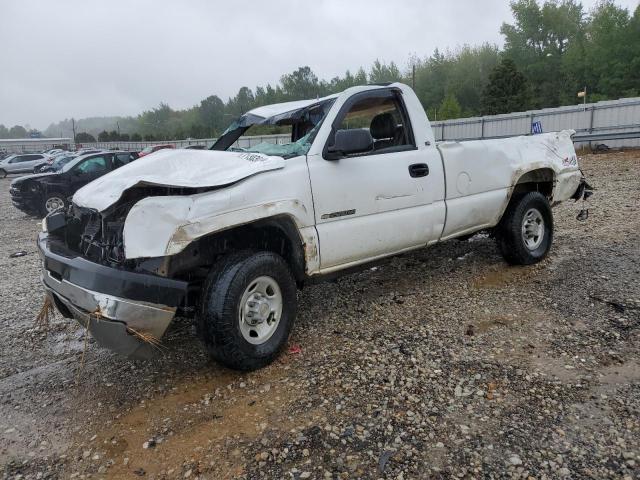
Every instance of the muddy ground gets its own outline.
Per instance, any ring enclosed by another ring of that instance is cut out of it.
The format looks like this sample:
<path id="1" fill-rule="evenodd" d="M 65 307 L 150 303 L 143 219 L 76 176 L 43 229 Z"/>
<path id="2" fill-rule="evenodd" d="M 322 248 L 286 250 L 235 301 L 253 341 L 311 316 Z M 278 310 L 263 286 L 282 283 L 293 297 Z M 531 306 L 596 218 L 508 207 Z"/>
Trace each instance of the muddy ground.
<path id="1" fill-rule="evenodd" d="M 478 478 L 638 478 L 640 468 L 640 151 L 583 157 L 581 164 L 596 189 L 586 223 L 575 220 L 580 206 L 569 202 L 556 208 L 556 237 L 551 254 L 543 263 L 527 268 L 509 267 L 501 260 L 492 239 L 479 235 L 466 242 L 453 241 L 395 259 L 382 266 L 304 290 L 299 296 L 299 315 L 289 349 L 274 365 L 254 373 L 240 375 L 209 362 L 188 321 L 177 321 L 164 341 L 164 354 L 152 363 L 123 360 L 86 339 L 82 328 L 57 316 L 46 330 L 33 325 L 43 299 L 35 243 L 40 222 L 13 209 L 8 196 L 9 179 L 0 180 L 0 463 L 6 478 Z M 28 255 L 10 259 L 9 254 L 24 249 Z"/>

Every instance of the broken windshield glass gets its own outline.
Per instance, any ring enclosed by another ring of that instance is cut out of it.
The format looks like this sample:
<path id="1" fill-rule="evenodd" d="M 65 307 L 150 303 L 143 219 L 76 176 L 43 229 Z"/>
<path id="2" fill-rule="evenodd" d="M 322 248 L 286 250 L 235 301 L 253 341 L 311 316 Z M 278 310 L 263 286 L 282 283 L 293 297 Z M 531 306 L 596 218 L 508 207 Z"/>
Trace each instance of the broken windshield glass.
<path id="1" fill-rule="evenodd" d="M 318 129 L 336 98 L 336 94 L 322 99 L 290 102 L 259 107 L 245 114 L 231 124 L 210 149 L 214 150 L 238 150 L 288 158 L 306 154 L 311 146 Z M 280 126 L 291 125 L 291 142 L 283 144 L 277 144 L 265 142 L 243 149 L 233 146 L 240 136 L 246 134 L 251 135 L 250 128 L 259 125 L 275 125 Z"/>

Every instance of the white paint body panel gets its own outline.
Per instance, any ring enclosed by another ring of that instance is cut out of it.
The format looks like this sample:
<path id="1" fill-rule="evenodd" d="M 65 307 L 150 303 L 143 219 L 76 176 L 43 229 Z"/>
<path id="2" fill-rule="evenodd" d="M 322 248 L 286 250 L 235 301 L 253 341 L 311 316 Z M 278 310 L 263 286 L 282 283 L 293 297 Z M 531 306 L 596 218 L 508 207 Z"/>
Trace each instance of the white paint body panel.
<path id="1" fill-rule="evenodd" d="M 225 187 L 192 195 L 147 197 L 137 202 L 128 213 L 123 230 L 126 258 L 154 257 L 174 255 L 198 238 L 264 218 L 287 216 L 297 226 L 305 252 L 307 275 L 334 271 L 496 225 L 505 209 L 513 187 L 521 176 L 532 170 L 544 168 L 553 170 L 555 179 L 553 202 L 565 200 L 575 192 L 581 177 L 571 139 L 572 131 L 497 140 L 443 143 L 436 147 L 429 120 L 412 90 L 404 84 L 393 84 L 401 91 L 414 133 L 416 148 L 412 150 L 327 161 L 322 158 L 322 151 L 331 130 L 331 124 L 346 101 L 356 93 L 386 87 L 372 86 L 350 88 L 337 96 L 307 155 L 288 159 L 230 152 L 187 150 L 162 150 L 114 171 L 79 190 L 73 198 L 77 205 L 103 211 L 113 205 L 126 190 L 137 185 L 155 185 L 175 187 Z M 252 113 L 260 116 L 289 111 L 297 105 L 313 104 L 314 100 L 259 108 Z M 425 162 L 429 168 L 428 177 L 411 178 L 408 165 Z M 354 210 L 346 216 L 330 214 Z"/>
<path id="2" fill-rule="evenodd" d="M 495 226 L 504 212 L 513 187 L 524 174 L 537 169 L 544 168 L 553 170 L 556 181 L 553 201 L 565 201 L 575 192 L 581 177 L 571 136 L 574 132 L 570 130 L 559 132 L 502 139 L 469 141 L 465 142 L 445 142 L 438 145 L 443 156 L 446 175 L 446 185 L 448 213 L 442 240 L 483 228 Z"/>
<path id="3" fill-rule="evenodd" d="M 119 168 L 99 178 L 77 191 L 73 197 L 73 202 L 80 206 L 103 211 L 118 201 L 124 191 L 137 185 L 150 185 L 193 188 L 210 187 L 228 185 L 261 172 L 284 168 L 285 163 L 283 158 L 250 153 L 212 151 L 210 150 L 162 149 Z"/>

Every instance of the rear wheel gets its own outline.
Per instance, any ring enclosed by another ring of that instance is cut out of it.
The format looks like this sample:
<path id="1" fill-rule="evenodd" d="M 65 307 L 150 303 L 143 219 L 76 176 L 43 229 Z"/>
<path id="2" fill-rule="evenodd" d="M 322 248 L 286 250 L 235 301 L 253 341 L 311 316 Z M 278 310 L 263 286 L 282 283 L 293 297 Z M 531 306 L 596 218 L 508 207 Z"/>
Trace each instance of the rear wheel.
<path id="1" fill-rule="evenodd" d="M 50 192 L 45 195 L 41 208 L 41 212 L 44 216 L 59 209 L 67 207 L 67 202 L 65 196 L 60 193 L 56 192 Z"/>
<path id="2" fill-rule="evenodd" d="M 552 244 L 553 236 L 553 218 L 551 209 L 547 198 L 539 192 L 530 192 L 512 199 L 496 230 L 496 237 L 499 250 L 508 263 L 518 265 L 529 265 L 541 261 L 547 254 Z"/>
<path id="3" fill-rule="evenodd" d="M 0 169 L 0 178 L 5 178 L 7 176 L 7 172 L 3 169 Z"/>
<path id="4" fill-rule="evenodd" d="M 287 264 L 280 256 L 271 252 L 241 251 L 224 258 L 212 268 L 204 285 L 197 324 L 198 332 L 213 359 L 230 368 L 246 371 L 254 370 L 266 366 L 276 358 L 286 343 L 293 327 L 296 311 L 296 284 Z"/>

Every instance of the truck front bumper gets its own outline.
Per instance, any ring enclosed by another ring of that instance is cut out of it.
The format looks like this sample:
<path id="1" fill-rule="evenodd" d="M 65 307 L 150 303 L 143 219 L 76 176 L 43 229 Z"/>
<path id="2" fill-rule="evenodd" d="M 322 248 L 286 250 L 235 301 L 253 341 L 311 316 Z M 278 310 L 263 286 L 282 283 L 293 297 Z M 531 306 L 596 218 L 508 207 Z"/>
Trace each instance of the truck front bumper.
<path id="1" fill-rule="evenodd" d="M 188 283 L 147 274 L 109 267 L 92 262 L 69 250 L 60 239 L 54 238 L 43 232 L 38 238 L 38 246 L 43 263 L 42 280 L 45 288 L 61 314 L 68 318 L 74 318 L 89 331 L 99 344 L 120 354 L 136 358 L 149 358 L 156 351 L 152 344 L 140 338 L 144 337 L 159 340 L 165 332 L 186 294 Z"/>

